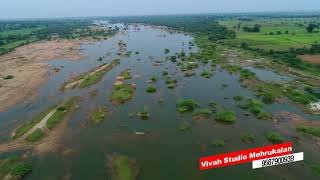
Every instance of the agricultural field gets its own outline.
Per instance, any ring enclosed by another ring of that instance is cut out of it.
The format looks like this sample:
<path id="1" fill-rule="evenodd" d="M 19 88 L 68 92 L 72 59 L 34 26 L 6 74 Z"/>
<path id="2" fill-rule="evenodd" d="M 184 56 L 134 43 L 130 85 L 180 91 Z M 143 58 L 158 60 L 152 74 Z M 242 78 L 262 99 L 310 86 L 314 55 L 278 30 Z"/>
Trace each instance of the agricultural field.
<path id="1" fill-rule="evenodd" d="M 317 18 L 255 18 L 243 20 L 235 18 L 231 19 L 219 21 L 220 24 L 225 26 L 231 29 L 236 31 L 237 38 L 231 42 L 239 45 L 243 42 L 247 43 L 251 46 L 255 48 L 267 49 L 268 50 L 287 51 L 291 48 L 296 48 L 309 47 L 313 44 L 318 44 L 320 41 L 320 33 L 318 29 L 311 33 L 306 30 L 307 26 L 311 23 L 320 24 L 320 20 Z M 262 26 L 259 32 L 247 32 L 242 29 L 246 26 L 251 27 L 257 24 Z"/>

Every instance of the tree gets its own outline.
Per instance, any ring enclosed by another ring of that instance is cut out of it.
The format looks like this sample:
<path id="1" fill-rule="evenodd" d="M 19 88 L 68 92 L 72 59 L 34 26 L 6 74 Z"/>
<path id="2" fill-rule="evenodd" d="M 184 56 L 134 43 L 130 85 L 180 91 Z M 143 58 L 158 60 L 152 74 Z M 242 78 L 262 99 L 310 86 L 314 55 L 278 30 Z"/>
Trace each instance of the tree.
<path id="1" fill-rule="evenodd" d="M 260 32 L 261 28 L 261 25 L 260 24 L 256 24 L 252 27 L 248 27 L 248 26 L 243 27 L 243 30 L 246 32 Z"/>
<path id="2" fill-rule="evenodd" d="M 314 29 L 318 28 L 318 25 L 313 23 L 310 23 L 306 28 L 306 29 L 308 33 L 312 33 Z"/>

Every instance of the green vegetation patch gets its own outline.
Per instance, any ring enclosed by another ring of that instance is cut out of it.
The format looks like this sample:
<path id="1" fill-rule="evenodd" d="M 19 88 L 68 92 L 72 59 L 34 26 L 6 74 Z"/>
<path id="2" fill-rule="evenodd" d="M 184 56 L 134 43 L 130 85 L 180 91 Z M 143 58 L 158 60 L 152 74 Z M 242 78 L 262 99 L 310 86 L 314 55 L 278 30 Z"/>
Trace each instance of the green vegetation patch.
<path id="1" fill-rule="evenodd" d="M 53 129 L 57 124 L 61 122 L 67 113 L 71 111 L 71 110 L 75 104 L 79 99 L 79 97 L 73 97 L 67 101 L 62 103 L 56 108 L 56 112 L 49 118 L 46 124 L 46 127 L 49 129 Z"/>
<path id="2" fill-rule="evenodd" d="M 234 101 L 239 102 L 243 100 L 243 96 L 234 96 L 233 99 Z"/>
<path id="3" fill-rule="evenodd" d="M 31 142 L 35 142 L 41 140 L 45 135 L 45 133 L 39 128 L 37 129 L 28 136 L 26 137 L 26 141 Z"/>
<path id="4" fill-rule="evenodd" d="M 47 110 L 43 112 L 36 117 L 34 119 L 23 124 L 22 126 L 15 130 L 14 136 L 11 137 L 14 139 L 15 139 L 19 137 L 20 137 L 31 129 L 37 124 L 51 111 L 57 107 L 55 106 L 51 108 L 50 108 Z"/>
<path id="5" fill-rule="evenodd" d="M 320 137 L 320 128 L 305 126 L 300 126 L 296 129 L 299 131 L 312 135 L 316 137 Z"/>
<path id="6" fill-rule="evenodd" d="M 241 70 L 240 75 L 240 81 L 242 81 L 246 79 L 249 79 L 256 78 L 256 77 L 255 73 L 251 71 L 248 69 L 243 69 L 245 70 Z"/>
<path id="7" fill-rule="evenodd" d="M 100 107 L 96 109 L 91 112 L 89 116 L 92 123 L 93 122 L 94 124 L 98 124 L 100 123 L 105 119 L 107 110 L 106 109 L 105 107 Z"/>
<path id="8" fill-rule="evenodd" d="M 214 116 L 215 120 L 220 122 L 229 123 L 234 123 L 236 120 L 236 116 L 234 112 L 230 111 L 219 111 L 221 112 L 217 112 Z"/>
<path id="9" fill-rule="evenodd" d="M 248 99 L 246 102 L 246 103 L 240 105 L 240 106 L 242 109 L 246 109 L 250 111 L 252 113 L 257 116 L 257 118 L 266 120 L 271 118 L 271 115 L 265 111 L 263 109 L 263 104 L 261 102 L 254 99 Z"/>
<path id="10" fill-rule="evenodd" d="M 23 162 L 18 164 L 11 170 L 10 174 L 14 176 L 15 177 L 23 178 L 24 177 L 32 171 L 32 167 L 31 164 Z"/>
<path id="11" fill-rule="evenodd" d="M 182 113 L 186 112 L 190 112 L 194 111 L 197 106 L 198 108 L 198 104 L 195 100 L 191 99 L 187 99 L 185 100 L 180 100 L 177 104 L 177 110 Z"/>
<path id="12" fill-rule="evenodd" d="M 73 85 L 75 86 L 72 88 L 76 87 L 85 88 L 93 85 L 99 82 L 103 77 L 106 73 L 119 64 L 120 64 L 120 59 L 116 59 L 107 64 L 102 64 L 102 65 L 95 68 L 90 71 L 83 74 L 81 74 L 71 80 L 70 80 L 66 82 L 61 86 L 61 90 L 65 90 L 67 85 L 71 84 L 78 81 L 82 81 Z"/>
<path id="13" fill-rule="evenodd" d="M 288 91 L 287 97 L 293 101 L 304 105 L 307 105 L 317 100 L 317 98 L 311 94 L 310 94 L 307 92 L 302 91 L 295 89 L 291 89 L 291 87 Z"/>
<path id="14" fill-rule="evenodd" d="M 139 169 L 135 160 L 123 155 L 112 155 L 112 156 L 110 159 L 108 164 L 111 170 L 112 175 L 111 179 L 116 180 L 134 180 L 136 179 L 139 172 Z"/>
<path id="15" fill-rule="evenodd" d="M 124 103 L 132 98 L 134 94 L 135 90 L 135 89 L 132 85 L 128 84 L 124 84 L 120 85 L 114 86 L 114 90 L 111 96 L 111 100 L 114 102 L 119 103 Z"/>
<path id="16" fill-rule="evenodd" d="M 169 77 L 168 76 L 166 80 L 167 88 L 172 89 L 174 89 L 175 88 L 177 84 L 177 80 L 173 79 L 172 79 Z"/>
<path id="17" fill-rule="evenodd" d="M 211 114 L 211 111 L 207 108 L 202 108 L 204 109 L 199 109 L 195 110 L 195 111 L 192 116 L 194 117 L 192 118 L 199 118 L 197 117 L 204 118 L 209 118 Z"/>
<path id="18" fill-rule="evenodd" d="M 132 77 L 130 71 L 130 69 L 127 69 L 123 71 L 120 73 L 120 76 L 124 77 L 125 80 L 133 78 Z"/>
<path id="19" fill-rule="evenodd" d="M 153 75 L 148 79 L 154 82 L 157 81 L 157 77 L 154 75 Z"/>
<path id="20" fill-rule="evenodd" d="M 191 129 L 191 124 L 187 122 L 183 122 L 183 123 L 179 125 L 179 130 L 184 132 Z"/>
<path id="21" fill-rule="evenodd" d="M 205 72 L 204 70 L 201 74 L 201 76 L 206 78 L 209 79 L 212 75 L 210 72 L 205 70 Z"/>
<path id="22" fill-rule="evenodd" d="M 268 132 L 266 136 L 266 137 L 270 142 L 275 143 L 280 143 L 284 141 L 284 138 L 277 132 Z"/>
<path id="23" fill-rule="evenodd" d="M 13 180 L 17 179 L 21 179 L 26 177 L 32 170 L 32 167 L 30 163 L 24 161 L 22 158 L 14 156 L 15 157 L 11 157 L 1 160 L 0 161 L 0 179 L 7 179 L 3 177 L 7 176 L 9 174 L 11 175 Z"/>
<path id="24" fill-rule="evenodd" d="M 212 141 L 211 144 L 212 146 L 217 147 L 224 147 L 225 146 L 225 142 L 224 139 L 216 139 Z"/>
<path id="25" fill-rule="evenodd" d="M 242 134 L 241 137 L 241 141 L 245 143 L 250 143 L 254 141 L 255 137 L 256 136 L 252 133 L 246 132 Z"/>
<path id="26" fill-rule="evenodd" d="M 12 75 L 7 75 L 2 78 L 5 80 L 13 79 L 15 77 Z"/>
<path id="27" fill-rule="evenodd" d="M 140 119 L 144 120 L 148 120 L 150 116 L 149 112 L 143 111 L 142 112 L 138 112 L 137 115 Z"/>
<path id="28" fill-rule="evenodd" d="M 151 93 L 155 93 L 157 90 L 155 86 L 151 85 L 149 85 L 146 90 L 146 92 Z"/>

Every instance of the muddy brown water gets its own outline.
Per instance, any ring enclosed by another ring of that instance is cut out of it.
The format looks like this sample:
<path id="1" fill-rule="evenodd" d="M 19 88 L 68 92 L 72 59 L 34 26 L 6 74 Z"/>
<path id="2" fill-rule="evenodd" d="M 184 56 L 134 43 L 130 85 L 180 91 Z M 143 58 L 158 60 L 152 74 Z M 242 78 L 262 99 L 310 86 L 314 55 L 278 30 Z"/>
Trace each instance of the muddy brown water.
<path id="1" fill-rule="evenodd" d="M 36 99 L 23 102 L 5 112 L 0 113 L 0 129 L 1 141 L 8 141 L 10 132 L 19 124 L 30 119 L 39 113 L 67 98 L 78 95 L 82 97 L 80 108 L 69 118 L 67 131 L 61 140 L 62 144 L 61 151 L 32 156 L 33 171 L 26 179 L 60 179 L 67 177 L 74 179 L 110 179 L 110 173 L 107 168 L 107 154 L 117 153 L 135 158 L 139 164 L 140 172 L 138 179 L 148 180 L 179 179 L 290 179 L 320 179 L 319 175 L 312 171 L 306 163 L 320 163 L 320 157 L 315 150 L 295 141 L 294 152 L 305 151 L 306 161 L 297 163 L 253 170 L 250 163 L 246 164 L 203 171 L 199 171 L 198 164 L 198 159 L 204 156 L 241 150 L 271 144 L 265 139 L 265 134 L 271 130 L 277 130 L 273 122 L 259 120 L 253 116 L 245 116 L 246 111 L 240 109 L 232 97 L 239 95 L 247 97 L 254 97 L 253 93 L 239 85 L 238 75 L 231 75 L 227 72 L 217 70 L 214 76 L 210 79 L 203 78 L 199 74 L 205 69 L 210 70 L 210 65 L 202 65 L 196 70 L 197 76 L 184 77 L 177 65 L 169 61 L 165 61 L 166 56 L 179 52 L 183 49 L 186 53 L 197 52 L 197 47 L 189 50 L 188 43 L 194 39 L 190 36 L 177 33 L 169 33 L 158 28 L 140 25 L 138 30 L 130 26 L 129 30 L 106 40 L 90 44 L 82 45 L 82 53 L 87 58 L 82 61 L 71 61 L 59 60 L 51 61 L 52 65 L 62 69 L 58 72 L 51 75 L 49 80 L 39 91 Z M 212 120 L 191 121 L 191 113 L 179 114 L 176 110 L 177 101 L 186 98 L 194 98 L 203 108 L 208 107 L 209 102 L 214 101 L 222 108 L 237 112 L 237 123 L 230 125 L 219 124 Z M 83 89 L 76 89 L 63 92 L 59 91 L 60 85 L 72 76 L 89 70 L 116 58 L 121 58 L 121 64 L 110 71 L 105 75 L 102 81 L 91 87 Z M 131 69 L 132 76 L 137 75 L 142 77 L 125 81 L 137 84 L 137 89 L 132 100 L 122 105 L 116 106 L 109 101 L 115 79 L 118 74 L 127 68 Z M 320 117 L 305 114 L 292 104 L 274 104 L 265 106 L 266 110 L 272 114 L 282 111 L 288 111 L 296 113 L 310 120 L 320 120 Z M 88 124 L 88 112 L 95 107 L 105 105 L 111 112 L 99 126 Z M 167 69 L 170 76 L 178 80 L 178 86 L 173 90 L 167 89 L 162 71 Z M 133 51 L 131 57 L 117 57 L 119 39 L 127 44 L 127 49 Z M 157 88 L 157 92 L 153 94 L 145 92 L 147 85 L 146 81 L 153 75 L 157 75 L 158 80 L 154 84 Z M 257 135 L 253 144 L 244 144 L 240 138 L 242 132 L 251 132 Z M 137 117 L 129 118 L 129 114 L 147 110 L 150 114 L 150 120 L 141 120 Z M 266 80 L 282 80 L 287 77 L 278 77 L 275 73 L 264 70 L 260 76 L 273 76 Z M 210 145 L 216 138 L 223 138 L 226 142 L 225 147 L 215 148 Z M 191 130 L 184 132 L 179 131 L 179 126 L 184 122 L 191 122 Z M 0 158 L 4 158 L 14 154 L 20 154 L 24 151 L 17 151 L 0 154 Z M 101 62 L 97 61 L 98 57 L 103 56 L 108 52 L 112 54 Z M 161 66 L 153 67 L 154 62 L 159 60 L 164 62 Z M 98 89 L 96 97 L 90 97 L 90 91 Z M 136 131 L 149 132 L 143 136 L 135 135 Z M 164 48 L 170 49 L 170 54 L 164 55 Z M 165 99 L 163 104 L 157 103 L 160 98 Z M 295 140 L 291 137 L 286 137 L 287 140 Z M 136 56 L 135 51 L 141 52 Z M 227 83 L 227 87 L 222 86 Z"/>

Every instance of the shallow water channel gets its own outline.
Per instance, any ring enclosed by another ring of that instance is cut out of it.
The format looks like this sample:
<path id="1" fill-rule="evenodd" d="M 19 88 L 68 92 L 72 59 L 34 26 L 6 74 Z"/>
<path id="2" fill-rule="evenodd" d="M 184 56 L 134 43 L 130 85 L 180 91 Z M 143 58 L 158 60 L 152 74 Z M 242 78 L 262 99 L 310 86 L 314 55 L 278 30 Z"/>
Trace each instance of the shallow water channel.
<path id="1" fill-rule="evenodd" d="M 2 141 L 8 140 L 11 131 L 19 124 L 30 119 L 39 113 L 67 98 L 78 95 L 82 97 L 80 107 L 71 117 L 68 121 L 68 127 L 61 141 L 63 146 L 60 152 L 48 153 L 33 157 L 33 173 L 26 179 L 60 179 L 67 177 L 74 179 L 108 179 L 110 172 L 107 167 L 107 155 L 114 153 L 125 155 L 136 159 L 140 168 L 138 179 L 150 180 L 179 179 L 279 179 L 283 178 L 290 179 L 319 179 L 318 175 L 302 162 L 281 166 L 252 170 L 250 163 L 235 166 L 203 171 L 199 171 L 198 164 L 198 159 L 204 156 L 241 150 L 270 144 L 265 137 L 265 133 L 276 128 L 271 121 L 258 120 L 254 115 L 246 116 L 246 111 L 242 110 L 232 98 L 238 95 L 249 97 L 254 97 L 253 93 L 239 85 L 238 75 L 232 75 L 225 71 L 216 70 L 214 76 L 209 79 L 199 76 L 204 69 L 211 70 L 209 65 L 202 65 L 196 70 L 197 76 L 185 77 L 176 64 L 165 60 L 167 56 L 175 54 L 183 49 L 186 53 L 197 52 L 197 47 L 189 49 L 189 41 L 194 41 L 191 36 L 179 33 L 170 33 L 155 27 L 139 25 L 139 28 L 132 26 L 127 30 L 109 39 L 93 43 L 82 45 L 82 54 L 87 57 L 81 61 L 53 60 L 50 64 L 62 69 L 56 73 L 51 72 L 50 78 L 47 83 L 40 88 L 37 97 L 25 101 L 5 112 L 0 113 L 0 133 Z M 236 112 L 237 120 L 235 124 L 229 125 L 221 124 L 211 119 L 207 120 L 192 121 L 191 117 L 192 113 L 181 114 L 176 111 L 176 104 L 179 99 L 192 98 L 199 102 L 200 107 L 206 108 L 211 101 L 215 102 L 222 108 Z M 59 90 L 61 84 L 75 74 L 85 72 L 103 63 L 111 61 L 116 58 L 121 59 L 121 63 L 106 74 L 102 81 L 88 88 L 71 90 L 63 92 Z M 131 69 L 132 76 L 139 75 L 140 77 L 125 81 L 138 85 L 132 100 L 122 105 L 113 105 L 110 101 L 110 97 L 116 77 L 119 73 L 127 68 Z M 106 106 L 111 113 L 100 125 L 91 125 L 88 119 L 88 113 L 94 108 L 102 105 Z M 271 113 L 283 111 L 291 111 L 309 119 L 320 119 L 319 116 L 307 115 L 293 105 L 287 104 L 266 105 L 265 109 Z M 305 151 L 307 161 L 320 161 L 320 156 L 311 150 L 302 146 L 294 146 L 294 152 Z M 139 51 L 139 54 L 132 53 L 131 57 L 121 57 L 117 56 L 119 39 L 125 42 L 129 51 Z M 161 72 L 167 68 L 169 76 L 178 80 L 177 87 L 172 90 L 167 88 Z M 239 137 L 242 132 L 251 132 L 257 135 L 253 144 L 244 144 Z M 158 79 L 154 84 L 157 88 L 157 93 L 151 94 L 146 92 L 147 81 L 152 75 L 156 75 Z M 141 120 L 136 117 L 130 118 L 128 114 L 147 110 L 150 114 L 150 120 Z M 226 143 L 225 147 L 212 147 L 211 142 L 218 138 L 223 138 Z M 183 122 L 191 122 L 191 130 L 183 132 L 178 129 Z M 96 60 L 108 52 L 112 54 L 100 62 Z M 96 97 L 90 97 L 91 90 L 99 90 Z M 136 135 L 135 131 L 150 132 L 143 136 Z M 162 65 L 153 67 L 154 61 L 163 61 Z M 270 76 L 268 72 L 257 73 L 263 76 Z M 63 154 L 63 150 L 72 149 L 71 153 Z M 165 48 L 171 49 L 169 54 L 164 53 Z M 0 154 L 1 158 L 13 153 Z M 164 100 L 163 105 L 158 102 L 160 98 Z M 278 80 L 275 75 L 271 80 Z"/>

